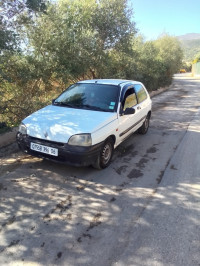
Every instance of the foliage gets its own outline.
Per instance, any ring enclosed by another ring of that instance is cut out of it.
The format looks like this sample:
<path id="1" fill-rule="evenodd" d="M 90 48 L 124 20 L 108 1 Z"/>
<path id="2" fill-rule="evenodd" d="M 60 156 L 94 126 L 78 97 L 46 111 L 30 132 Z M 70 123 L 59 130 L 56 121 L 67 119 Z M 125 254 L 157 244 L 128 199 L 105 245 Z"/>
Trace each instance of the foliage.
<path id="1" fill-rule="evenodd" d="M 183 40 L 182 39 L 181 44 L 184 54 L 184 61 L 191 63 L 196 57 L 200 52 L 200 39 L 196 39 L 192 40 Z"/>
<path id="2" fill-rule="evenodd" d="M 100 78 L 112 78 L 135 79 L 143 82 L 150 91 L 169 84 L 174 73 L 179 69 L 182 56 L 180 45 L 174 37 L 164 36 L 155 41 L 145 42 L 141 36 L 136 36 L 135 23 L 130 20 L 132 14 L 127 4 L 127 0 L 80 0 L 64 0 L 49 2 L 42 0 L 6 0 L 3 6 L 8 9 L 4 12 L 2 31 L 6 34 L 4 40 L 0 39 L 0 43 L 2 51 L 0 55 L 0 93 L 1 97 L 0 106 L 0 119 L 10 125 L 15 124 L 32 112 L 45 105 L 71 83 L 81 79 Z M 11 15 L 9 22 L 5 22 L 5 17 Z"/>
<path id="3" fill-rule="evenodd" d="M 185 69 L 187 73 L 188 72 L 191 72 L 192 70 L 192 63 L 188 62 L 185 62 L 183 59 L 180 69 Z"/>
<path id="4" fill-rule="evenodd" d="M 200 51 L 195 57 L 195 58 L 192 63 L 194 64 L 198 62 L 200 62 Z"/>
<path id="5" fill-rule="evenodd" d="M 5 0 L 0 2 L 0 9 L 1 13 L 0 18 L 0 51 L 1 55 L 4 50 L 15 50 L 19 44 L 19 38 L 18 33 L 17 31 L 20 25 L 19 20 L 21 14 L 26 13 L 28 14 L 31 19 L 35 14 L 36 16 L 36 12 L 45 12 L 47 8 L 47 4 L 46 4 L 45 0 Z"/>
<path id="6" fill-rule="evenodd" d="M 165 69 L 166 82 L 170 83 L 172 78 L 172 76 L 173 74 L 178 72 L 182 63 L 183 56 L 183 52 L 181 48 L 180 42 L 175 37 L 167 36 L 169 35 L 165 35 L 154 42 L 159 51 L 158 55 L 161 61 L 165 65 L 166 71 Z"/>

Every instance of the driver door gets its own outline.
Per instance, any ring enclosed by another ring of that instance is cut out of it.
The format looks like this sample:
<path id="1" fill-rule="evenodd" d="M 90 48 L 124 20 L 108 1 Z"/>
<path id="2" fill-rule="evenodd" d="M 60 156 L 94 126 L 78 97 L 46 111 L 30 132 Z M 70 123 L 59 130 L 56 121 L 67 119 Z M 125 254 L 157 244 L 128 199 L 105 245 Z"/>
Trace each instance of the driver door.
<path id="1" fill-rule="evenodd" d="M 131 134 L 138 129 L 138 122 L 140 119 L 140 109 L 138 105 L 138 102 L 136 94 L 134 88 L 132 87 L 127 90 L 121 102 L 121 108 L 119 116 L 119 142 L 121 142 L 127 137 Z M 135 113 L 126 115 L 124 113 L 126 109 L 127 108 L 133 108 L 135 111 Z"/>

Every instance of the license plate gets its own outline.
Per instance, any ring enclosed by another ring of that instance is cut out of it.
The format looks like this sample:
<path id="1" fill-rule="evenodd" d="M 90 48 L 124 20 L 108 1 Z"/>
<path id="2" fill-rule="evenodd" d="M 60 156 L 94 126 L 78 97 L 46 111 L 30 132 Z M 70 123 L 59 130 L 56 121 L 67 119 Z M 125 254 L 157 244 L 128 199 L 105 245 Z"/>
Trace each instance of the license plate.
<path id="1" fill-rule="evenodd" d="M 42 145 L 31 142 L 30 145 L 30 149 L 36 151 L 47 154 L 55 156 L 58 156 L 58 149 Z"/>

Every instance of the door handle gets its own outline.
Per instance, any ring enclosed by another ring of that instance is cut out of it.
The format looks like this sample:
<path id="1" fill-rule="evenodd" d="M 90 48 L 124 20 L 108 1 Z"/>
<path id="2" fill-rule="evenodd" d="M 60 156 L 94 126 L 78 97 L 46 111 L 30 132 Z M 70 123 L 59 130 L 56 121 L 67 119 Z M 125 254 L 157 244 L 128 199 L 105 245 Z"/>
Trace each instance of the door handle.
<path id="1" fill-rule="evenodd" d="M 142 108 L 139 106 L 138 105 L 137 110 L 140 110 Z"/>

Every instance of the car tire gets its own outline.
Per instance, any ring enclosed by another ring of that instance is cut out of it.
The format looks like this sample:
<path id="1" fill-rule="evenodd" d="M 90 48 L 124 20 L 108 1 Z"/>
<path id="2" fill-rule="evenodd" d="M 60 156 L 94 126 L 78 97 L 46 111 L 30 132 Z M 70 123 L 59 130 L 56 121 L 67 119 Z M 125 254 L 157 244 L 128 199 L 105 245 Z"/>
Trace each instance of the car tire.
<path id="1" fill-rule="evenodd" d="M 108 138 L 104 143 L 97 159 L 97 160 L 92 166 L 97 169 L 103 169 L 107 167 L 110 163 L 113 155 L 114 149 L 114 143 L 112 139 L 113 138 Z"/>
<path id="2" fill-rule="evenodd" d="M 148 130 L 149 126 L 150 119 L 150 115 L 148 114 L 145 119 L 145 120 L 140 128 L 138 129 L 138 133 L 141 134 L 146 134 Z"/>

